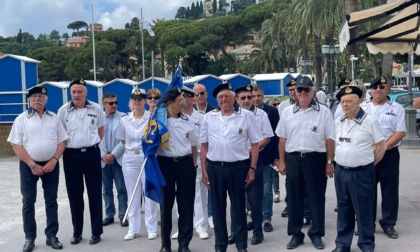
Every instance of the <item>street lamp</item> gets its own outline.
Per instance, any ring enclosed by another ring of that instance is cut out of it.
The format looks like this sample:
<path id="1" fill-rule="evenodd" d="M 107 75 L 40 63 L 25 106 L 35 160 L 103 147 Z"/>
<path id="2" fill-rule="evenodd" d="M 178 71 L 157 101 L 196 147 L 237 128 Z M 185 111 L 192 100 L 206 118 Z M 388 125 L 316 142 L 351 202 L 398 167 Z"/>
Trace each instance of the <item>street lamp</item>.
<path id="1" fill-rule="evenodd" d="M 304 72 L 305 74 L 309 74 L 309 72 L 308 67 L 313 65 L 313 61 L 311 60 L 304 60 L 303 58 L 300 62 L 300 64 L 303 68 L 305 70 Z"/>
<path id="2" fill-rule="evenodd" d="M 328 66 L 329 64 L 328 81 L 328 91 L 329 95 L 332 95 L 335 90 L 333 81 L 334 61 L 334 55 L 338 53 L 339 51 L 339 45 L 331 45 L 325 44 L 321 46 L 322 52 L 322 53 L 326 55 L 329 55 Z"/>
<path id="3" fill-rule="evenodd" d="M 350 58 L 351 63 L 352 75 L 352 80 L 354 80 L 354 76 L 355 62 L 353 62 L 358 60 L 358 58 L 353 55 L 351 55 Z"/>

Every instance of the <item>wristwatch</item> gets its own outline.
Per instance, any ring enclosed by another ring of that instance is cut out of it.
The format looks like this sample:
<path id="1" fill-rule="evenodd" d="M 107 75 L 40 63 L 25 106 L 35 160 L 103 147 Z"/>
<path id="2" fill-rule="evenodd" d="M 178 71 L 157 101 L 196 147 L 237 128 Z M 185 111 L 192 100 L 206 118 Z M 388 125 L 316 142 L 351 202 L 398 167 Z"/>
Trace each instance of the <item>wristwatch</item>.
<path id="1" fill-rule="evenodd" d="M 333 164 L 333 161 L 331 160 L 327 160 L 327 164 Z"/>
<path id="2" fill-rule="evenodd" d="M 32 171 L 33 168 L 34 170 L 35 164 L 35 163 L 30 164 L 28 165 Z"/>

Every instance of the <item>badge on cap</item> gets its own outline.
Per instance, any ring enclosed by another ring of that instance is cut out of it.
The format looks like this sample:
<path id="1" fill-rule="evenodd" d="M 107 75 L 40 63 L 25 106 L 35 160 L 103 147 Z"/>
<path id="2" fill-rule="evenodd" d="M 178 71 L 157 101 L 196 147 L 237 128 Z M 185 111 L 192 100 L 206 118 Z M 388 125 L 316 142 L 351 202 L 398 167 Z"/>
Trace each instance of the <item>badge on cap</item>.
<path id="1" fill-rule="evenodd" d="M 383 77 L 381 77 L 380 80 L 382 84 L 386 83 L 386 79 Z"/>
<path id="2" fill-rule="evenodd" d="M 82 79 L 80 79 L 80 84 L 84 85 L 85 83 L 86 82 Z"/>
<path id="3" fill-rule="evenodd" d="M 345 79 L 345 83 L 349 84 L 350 82 L 350 80 L 349 79 Z"/>
<path id="4" fill-rule="evenodd" d="M 348 86 L 345 90 L 346 95 L 347 94 L 350 94 L 352 91 L 353 90 L 349 87 Z"/>
<path id="5" fill-rule="evenodd" d="M 291 80 L 290 84 L 293 85 L 297 84 L 296 83 L 296 81 L 295 80 Z"/>
<path id="6" fill-rule="evenodd" d="M 304 82 L 304 78 L 301 78 L 300 80 L 300 84 L 303 84 Z"/>
<path id="7" fill-rule="evenodd" d="M 231 84 L 228 84 L 228 89 L 232 90 L 233 89 Z"/>
<path id="8" fill-rule="evenodd" d="M 47 90 L 46 92 L 46 88 L 43 87 L 41 91 L 43 94 L 46 94 Z"/>
<path id="9" fill-rule="evenodd" d="M 139 89 L 137 89 L 134 91 L 134 95 L 141 95 L 141 93 Z"/>
<path id="10" fill-rule="evenodd" d="M 246 90 L 251 90 L 251 86 L 249 85 L 247 85 L 246 88 Z"/>

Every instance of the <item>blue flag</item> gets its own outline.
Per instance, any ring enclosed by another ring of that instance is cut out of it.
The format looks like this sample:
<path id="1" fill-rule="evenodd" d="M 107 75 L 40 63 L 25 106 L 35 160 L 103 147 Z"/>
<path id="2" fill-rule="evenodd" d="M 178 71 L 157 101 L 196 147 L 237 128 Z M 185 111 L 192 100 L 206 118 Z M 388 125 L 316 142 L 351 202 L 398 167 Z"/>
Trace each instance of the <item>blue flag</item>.
<path id="1" fill-rule="evenodd" d="M 171 82 L 159 100 L 156 108 L 149 120 L 142 140 L 142 145 L 146 162 L 144 167 L 145 175 L 145 196 L 160 204 L 162 200 L 161 187 L 165 186 L 166 184 L 160 169 L 156 155 L 157 149 L 168 147 L 168 140 L 170 136 L 170 133 L 167 128 L 167 112 L 165 104 L 161 102 L 162 98 L 169 88 L 174 87 L 181 89 L 183 85 L 182 76 L 182 71 L 179 65 L 175 73 Z"/>

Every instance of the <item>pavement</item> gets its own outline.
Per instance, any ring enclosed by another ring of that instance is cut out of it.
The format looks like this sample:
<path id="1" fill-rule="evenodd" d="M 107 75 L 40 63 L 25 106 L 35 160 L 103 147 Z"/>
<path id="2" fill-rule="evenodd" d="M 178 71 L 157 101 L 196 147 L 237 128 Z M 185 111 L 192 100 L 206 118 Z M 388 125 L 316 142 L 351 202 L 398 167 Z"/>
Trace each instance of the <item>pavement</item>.
<path id="1" fill-rule="evenodd" d="M 396 228 L 399 234 L 399 239 L 389 239 L 382 231 L 378 225 L 375 233 L 376 241 L 376 251 L 393 251 L 406 252 L 417 251 L 420 246 L 420 223 L 419 219 L 420 209 L 420 198 L 419 194 L 420 188 L 420 149 L 406 149 L 400 148 L 401 157 L 400 170 L 400 192 L 399 217 Z M 141 237 L 125 242 L 123 238 L 128 229 L 120 226 L 118 222 L 105 227 L 101 243 L 94 245 L 88 245 L 91 234 L 90 221 L 87 200 L 85 200 L 85 217 L 83 239 L 79 245 L 71 245 L 72 228 L 70 210 L 65 186 L 64 175 L 61 168 L 60 181 L 58 196 L 60 230 L 57 235 L 64 247 L 64 251 L 96 251 L 100 252 L 109 251 L 116 252 L 133 251 L 158 252 L 161 245 L 160 236 L 154 240 L 148 240 L 143 220 L 142 226 Z M 0 172 L 1 176 L 0 191 L 0 252 L 6 252 L 21 251 L 25 240 L 22 224 L 21 209 L 22 205 L 21 200 L 18 161 L 17 157 L 0 158 Z M 284 198 L 284 179 L 282 175 L 280 179 L 281 189 L 281 202 L 274 205 L 274 213 L 272 223 L 275 231 L 268 233 L 264 233 L 265 239 L 263 243 L 255 246 L 250 244 L 252 233 L 248 234 L 248 251 L 262 251 L 266 252 L 277 251 L 287 251 L 286 246 L 290 239 L 287 233 L 287 218 L 282 218 L 280 214 L 285 207 Z M 336 204 L 334 183 L 333 179 L 328 179 L 326 198 L 325 228 L 327 233 L 323 239 L 326 246 L 324 251 L 332 251 L 335 247 L 334 241 L 336 236 L 336 214 L 333 210 Z M 37 231 L 38 237 L 35 242 L 36 245 L 34 251 L 38 252 L 45 251 L 52 251 L 52 248 L 45 245 L 45 214 L 42 187 L 39 181 L 38 186 L 38 196 L 36 206 Z M 209 240 L 200 240 L 195 232 L 190 245 L 191 251 L 202 252 L 214 251 L 214 230 L 209 229 L 210 236 Z M 293 251 L 297 252 L 316 251 L 306 235 L 304 244 Z M 357 246 L 357 235 L 353 240 L 351 251 L 360 251 Z M 176 240 L 172 240 L 172 248 L 175 252 L 178 247 Z M 229 245 L 228 252 L 237 251 L 234 245 Z M 174 229 L 172 233 L 176 231 L 176 219 L 174 214 Z M 379 210 L 378 219 L 382 215 Z M 302 230 L 306 233 L 307 229 Z"/>

